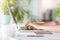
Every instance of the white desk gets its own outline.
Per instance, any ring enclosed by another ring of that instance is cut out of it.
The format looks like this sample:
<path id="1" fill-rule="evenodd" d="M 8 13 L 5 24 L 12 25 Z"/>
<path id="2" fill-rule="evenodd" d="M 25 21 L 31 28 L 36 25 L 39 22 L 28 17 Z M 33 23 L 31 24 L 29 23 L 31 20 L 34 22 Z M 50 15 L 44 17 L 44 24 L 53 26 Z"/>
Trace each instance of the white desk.
<path id="1" fill-rule="evenodd" d="M 16 40 L 60 40 L 60 33 L 54 33 L 50 35 L 51 34 L 44 34 L 43 37 L 26 37 L 27 33 L 26 31 L 26 33 L 22 32 L 16 34 L 19 34 L 14 37 Z M 30 35 L 33 34 L 32 32 Z M 21 35 L 26 35 L 24 36 Z M 35 35 L 35 34 L 34 33 L 34 35 Z"/>

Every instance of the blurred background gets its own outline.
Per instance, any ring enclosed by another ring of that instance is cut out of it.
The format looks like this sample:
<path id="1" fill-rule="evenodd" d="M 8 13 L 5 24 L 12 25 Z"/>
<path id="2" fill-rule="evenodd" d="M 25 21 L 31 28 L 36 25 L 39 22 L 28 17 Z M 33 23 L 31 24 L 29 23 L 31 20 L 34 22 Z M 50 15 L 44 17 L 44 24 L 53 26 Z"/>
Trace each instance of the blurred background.
<path id="1" fill-rule="evenodd" d="M 19 26 L 25 25 L 27 22 L 32 22 L 30 21 L 34 22 L 47 21 L 53 21 L 60 20 L 60 0 L 0 0 L 0 24 L 4 25 L 8 24 L 6 25 L 11 24 L 15 24 Z"/>
<path id="2" fill-rule="evenodd" d="M 54 11 L 56 10 L 54 9 L 60 5 L 60 1 L 58 0 L 9 0 L 11 1 L 5 0 L 0 0 L 0 10 L 1 10 L 0 14 L 5 14 L 3 15 L 8 14 L 9 14 L 9 16 L 11 11 L 12 16 L 14 16 L 14 17 L 19 24 L 19 22 L 23 22 L 23 20 L 26 20 L 28 21 L 28 19 L 27 17 L 29 16 L 29 20 L 32 21 L 42 21 L 44 19 L 44 15 L 43 17 L 44 13 L 50 13 L 51 10 L 53 14 Z M 45 14 L 48 15 L 50 14 Z M 10 3 L 9 4 L 9 2 L 10 2 Z M 9 11 L 10 9 L 10 12 Z M 47 17 L 47 19 L 48 19 L 48 18 Z M 25 22 L 26 22 L 27 21 L 25 21 Z"/>

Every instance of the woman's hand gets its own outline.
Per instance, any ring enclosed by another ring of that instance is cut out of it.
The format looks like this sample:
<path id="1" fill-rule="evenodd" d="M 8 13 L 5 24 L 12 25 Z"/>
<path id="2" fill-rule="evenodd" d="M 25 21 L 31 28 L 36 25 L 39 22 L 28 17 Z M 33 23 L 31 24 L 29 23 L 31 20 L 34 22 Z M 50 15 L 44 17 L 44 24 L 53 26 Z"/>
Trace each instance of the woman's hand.
<path id="1" fill-rule="evenodd" d="M 36 22 L 29 22 L 25 25 L 27 29 L 46 29 L 44 28 L 45 26 L 55 26 L 56 24 L 55 22 L 38 22 L 37 24 Z M 44 26 L 44 27 L 43 27 Z"/>
<path id="2" fill-rule="evenodd" d="M 31 30 L 35 29 L 36 25 L 35 27 L 36 24 L 33 22 L 29 22 L 25 25 L 27 29 L 33 29 Z"/>
<path id="3" fill-rule="evenodd" d="M 32 22 L 28 22 L 26 25 L 27 28 L 30 29 L 34 29 L 32 30 L 37 29 L 38 30 L 42 29 L 47 30 L 53 32 L 60 32 L 60 25 L 56 25 L 56 23 L 54 22 L 48 22 L 41 25 L 37 25 L 36 23 Z"/>

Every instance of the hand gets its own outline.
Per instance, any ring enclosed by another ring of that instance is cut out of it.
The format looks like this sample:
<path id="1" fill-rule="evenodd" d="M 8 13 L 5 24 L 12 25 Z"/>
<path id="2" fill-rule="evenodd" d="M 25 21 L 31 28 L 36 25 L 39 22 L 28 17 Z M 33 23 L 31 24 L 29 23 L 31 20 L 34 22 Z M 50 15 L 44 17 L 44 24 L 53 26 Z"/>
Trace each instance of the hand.
<path id="1" fill-rule="evenodd" d="M 33 30 L 34 28 L 33 27 L 34 23 L 33 22 L 29 22 L 25 25 L 27 29 Z"/>
<path id="2" fill-rule="evenodd" d="M 33 22 L 28 22 L 25 26 L 27 27 L 32 26 L 33 26 Z"/>

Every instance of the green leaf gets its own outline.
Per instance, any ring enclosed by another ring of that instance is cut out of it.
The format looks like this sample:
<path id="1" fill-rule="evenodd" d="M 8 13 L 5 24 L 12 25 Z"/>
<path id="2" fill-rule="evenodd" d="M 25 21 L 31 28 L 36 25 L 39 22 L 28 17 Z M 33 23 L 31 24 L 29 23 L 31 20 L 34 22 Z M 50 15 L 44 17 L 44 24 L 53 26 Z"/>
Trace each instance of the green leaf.
<path id="1" fill-rule="evenodd" d="M 9 6 L 14 6 L 16 4 L 17 0 L 10 0 L 9 2 Z"/>
<path id="2" fill-rule="evenodd" d="M 15 9 L 14 7 L 13 14 L 15 18 L 18 13 L 18 9 L 19 9 L 17 6 Z"/>
<path id="3" fill-rule="evenodd" d="M 56 13 L 59 14 L 60 14 L 60 7 L 57 7 L 56 9 Z"/>

